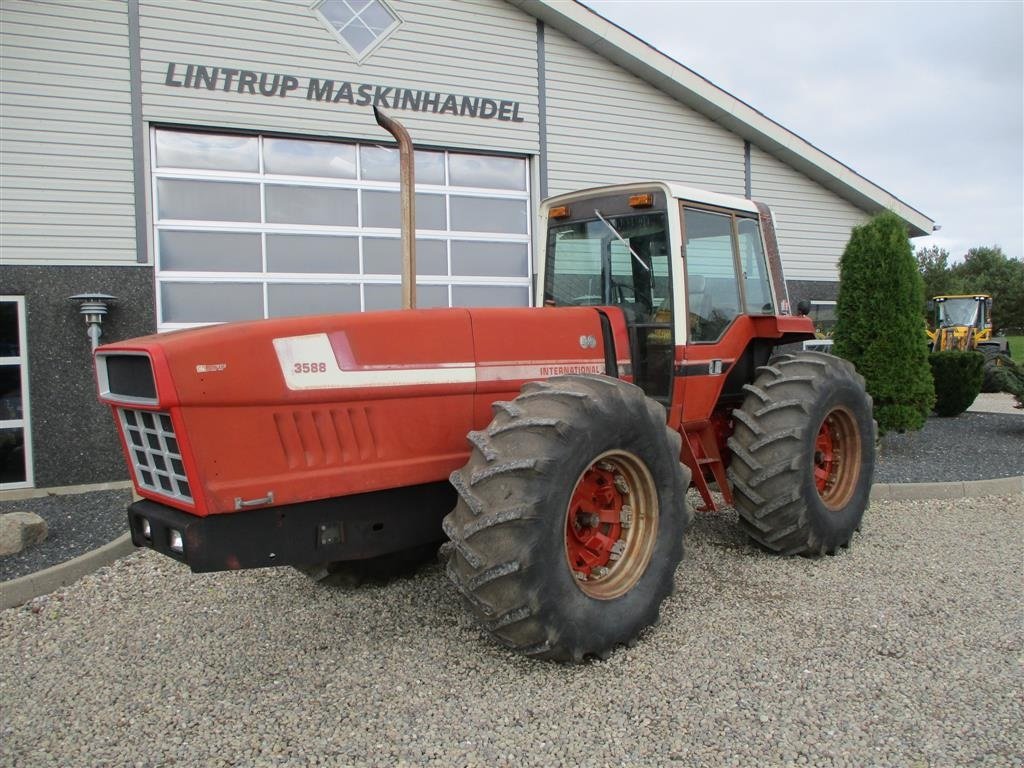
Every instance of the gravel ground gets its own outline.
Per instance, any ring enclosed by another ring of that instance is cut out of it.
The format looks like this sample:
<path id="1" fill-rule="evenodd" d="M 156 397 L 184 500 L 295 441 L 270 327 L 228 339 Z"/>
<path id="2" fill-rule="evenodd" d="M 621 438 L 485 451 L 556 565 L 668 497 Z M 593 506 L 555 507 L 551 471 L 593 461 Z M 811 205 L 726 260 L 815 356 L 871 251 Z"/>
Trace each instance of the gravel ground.
<path id="1" fill-rule="evenodd" d="M 1024 410 L 1011 413 L 967 412 L 955 417 L 930 417 L 921 431 L 900 434 L 891 432 L 881 438 L 874 482 L 879 483 L 936 482 L 989 479 L 1024 475 Z"/>
<path id="2" fill-rule="evenodd" d="M 0 666 L 0 766 L 296 766 L 319 765 L 595 766 L 610 765 L 1020 766 L 1024 747 L 1024 701 L 1021 552 L 1024 545 L 1024 496 L 948 501 L 874 503 L 850 550 L 818 560 L 773 558 L 745 543 L 731 510 L 698 516 L 663 619 L 632 649 L 619 649 L 608 661 L 568 667 L 514 657 L 491 644 L 467 621 L 439 566 L 429 566 L 413 578 L 347 593 L 315 586 L 287 568 L 199 576 L 153 552 L 139 552 L 52 595 L 0 613 L 0 651 L 9 662 Z"/>
<path id="3" fill-rule="evenodd" d="M 71 495 L 53 495 L 31 499 L 0 502 L 0 513 L 23 511 L 36 513 L 47 522 L 49 532 L 46 540 L 17 554 L 0 557 L 0 581 L 16 578 L 76 557 L 111 541 L 128 531 L 125 509 L 132 499 L 131 490 L 108 490 Z"/>

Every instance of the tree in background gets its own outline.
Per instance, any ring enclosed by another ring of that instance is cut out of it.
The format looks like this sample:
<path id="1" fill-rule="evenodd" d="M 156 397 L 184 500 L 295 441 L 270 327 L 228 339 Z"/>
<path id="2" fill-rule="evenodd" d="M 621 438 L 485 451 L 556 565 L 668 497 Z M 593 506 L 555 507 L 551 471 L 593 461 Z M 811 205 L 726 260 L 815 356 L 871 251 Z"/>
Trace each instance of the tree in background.
<path id="1" fill-rule="evenodd" d="M 854 228 L 840 262 L 840 280 L 836 311 L 837 319 L 834 337 L 834 353 L 851 361 L 865 378 L 868 391 L 874 399 L 874 413 L 880 432 L 915 430 L 922 427 L 936 399 L 928 358 L 927 341 L 921 310 L 924 300 L 924 285 L 902 221 L 893 212 L 882 212 L 865 225 Z"/>
<path id="2" fill-rule="evenodd" d="M 995 332 L 1018 333 L 1024 330 L 1024 261 L 1008 258 L 998 246 L 971 248 L 960 263 L 949 265 L 950 252 L 935 246 L 919 250 L 915 254 L 917 265 L 925 286 L 925 299 L 944 294 L 965 294 L 980 293 L 992 295 L 993 301 L 993 327 Z"/>
<path id="3" fill-rule="evenodd" d="M 950 255 L 948 251 L 937 246 L 933 246 L 915 251 L 918 268 L 924 283 L 924 298 L 928 300 L 940 295 L 954 294 L 959 292 L 956 282 L 952 274 L 949 262 Z"/>
<path id="4" fill-rule="evenodd" d="M 993 328 L 995 332 L 1024 329 L 1024 261 L 1008 258 L 998 246 L 970 248 L 961 263 L 954 265 L 951 271 L 967 292 L 989 293 L 993 299 Z"/>

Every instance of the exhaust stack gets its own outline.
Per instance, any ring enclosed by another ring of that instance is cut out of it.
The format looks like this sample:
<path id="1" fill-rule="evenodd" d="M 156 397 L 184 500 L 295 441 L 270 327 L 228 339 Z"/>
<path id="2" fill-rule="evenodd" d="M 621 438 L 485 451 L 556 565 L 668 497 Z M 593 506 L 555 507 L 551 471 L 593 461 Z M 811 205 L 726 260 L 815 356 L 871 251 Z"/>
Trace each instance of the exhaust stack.
<path id="1" fill-rule="evenodd" d="M 379 108 L 373 107 L 374 115 L 378 124 L 392 135 L 398 143 L 400 155 L 401 240 L 402 256 L 402 308 L 411 309 L 416 308 L 415 227 L 415 211 L 414 198 L 415 184 L 413 143 L 408 132 L 400 122 L 387 116 Z"/>

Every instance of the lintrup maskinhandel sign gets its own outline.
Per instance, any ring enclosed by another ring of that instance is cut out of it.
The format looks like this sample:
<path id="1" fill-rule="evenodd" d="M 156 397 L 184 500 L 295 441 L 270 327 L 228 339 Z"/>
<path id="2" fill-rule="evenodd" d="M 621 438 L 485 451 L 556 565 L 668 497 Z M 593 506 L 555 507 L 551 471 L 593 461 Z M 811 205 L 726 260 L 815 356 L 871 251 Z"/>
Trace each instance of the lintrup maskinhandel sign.
<path id="1" fill-rule="evenodd" d="M 174 87 L 214 90 L 267 97 L 304 97 L 307 101 L 358 106 L 373 106 L 387 109 L 448 114 L 455 116 L 515 122 L 526 122 L 520 114 L 520 103 L 516 101 L 438 92 L 347 81 L 261 72 L 223 67 L 168 62 L 164 85 Z"/>

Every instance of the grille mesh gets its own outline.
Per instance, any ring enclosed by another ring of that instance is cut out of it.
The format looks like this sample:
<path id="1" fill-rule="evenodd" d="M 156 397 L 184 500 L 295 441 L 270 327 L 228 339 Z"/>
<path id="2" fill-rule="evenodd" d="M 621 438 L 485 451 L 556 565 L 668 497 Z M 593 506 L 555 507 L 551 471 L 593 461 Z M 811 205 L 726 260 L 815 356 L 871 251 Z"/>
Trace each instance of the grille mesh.
<path id="1" fill-rule="evenodd" d="M 132 464 L 137 482 L 141 487 L 172 498 L 188 502 L 193 501 L 183 464 L 179 445 L 174 433 L 169 413 L 120 408 L 119 412 L 122 429 L 128 444 Z"/>

